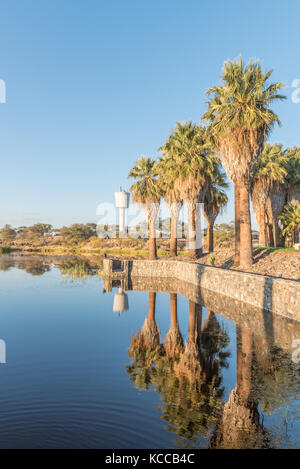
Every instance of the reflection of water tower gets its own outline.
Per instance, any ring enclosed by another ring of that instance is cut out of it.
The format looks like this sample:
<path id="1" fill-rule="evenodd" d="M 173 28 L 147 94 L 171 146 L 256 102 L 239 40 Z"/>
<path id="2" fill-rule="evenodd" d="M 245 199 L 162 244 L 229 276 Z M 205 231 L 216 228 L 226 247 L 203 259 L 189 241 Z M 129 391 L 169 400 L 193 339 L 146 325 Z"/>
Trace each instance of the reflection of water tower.
<path id="1" fill-rule="evenodd" d="M 123 291 L 122 287 L 120 288 L 119 288 L 117 293 L 114 295 L 113 310 L 114 312 L 118 312 L 120 314 L 119 315 L 128 310 L 129 308 L 128 295 Z"/>
<path id="2" fill-rule="evenodd" d="M 119 232 L 124 234 L 125 230 L 125 210 L 129 208 L 130 193 L 129 193 L 125 191 L 120 188 L 120 192 L 116 192 L 115 195 L 115 202 L 116 206 L 119 210 Z"/>

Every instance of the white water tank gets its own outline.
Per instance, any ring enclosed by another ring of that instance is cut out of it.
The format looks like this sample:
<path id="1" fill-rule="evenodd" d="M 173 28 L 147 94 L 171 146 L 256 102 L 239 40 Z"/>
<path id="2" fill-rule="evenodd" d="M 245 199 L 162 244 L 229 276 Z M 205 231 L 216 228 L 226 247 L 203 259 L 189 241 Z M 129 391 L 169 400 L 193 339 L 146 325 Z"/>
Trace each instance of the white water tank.
<path id="1" fill-rule="evenodd" d="M 115 203 L 117 208 L 122 209 L 126 209 L 129 207 L 130 193 L 122 190 L 119 192 L 115 192 Z"/>
<path id="2" fill-rule="evenodd" d="M 128 209 L 129 205 L 130 197 L 130 193 L 127 192 L 121 189 L 120 190 L 119 192 L 115 192 L 115 202 L 116 206 L 119 210 L 119 230 L 121 233 L 125 231 L 125 210 Z"/>

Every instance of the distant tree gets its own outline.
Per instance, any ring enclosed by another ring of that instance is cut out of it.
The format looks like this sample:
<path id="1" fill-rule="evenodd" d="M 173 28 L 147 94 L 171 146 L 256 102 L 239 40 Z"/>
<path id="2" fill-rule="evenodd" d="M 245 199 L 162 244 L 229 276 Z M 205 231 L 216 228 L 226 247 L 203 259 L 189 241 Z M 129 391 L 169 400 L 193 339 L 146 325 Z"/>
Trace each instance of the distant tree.
<path id="1" fill-rule="evenodd" d="M 9 243 L 13 241 L 16 237 L 16 230 L 12 228 L 11 227 L 10 225 L 6 224 L 0 231 L 0 237 L 1 241 L 5 243 Z"/>
<path id="2" fill-rule="evenodd" d="M 26 236 L 27 237 L 31 238 L 36 239 L 43 237 L 45 233 L 49 232 L 52 228 L 52 225 L 48 224 L 37 223 L 37 224 L 27 228 L 25 232 Z"/>
<path id="3" fill-rule="evenodd" d="M 92 232 L 93 230 L 93 232 L 96 237 L 97 224 L 95 223 L 87 223 L 85 226 L 91 229 Z"/>
<path id="4" fill-rule="evenodd" d="M 73 224 L 69 227 L 63 226 L 65 227 L 61 228 L 60 233 L 66 243 L 71 244 L 77 245 L 78 244 L 89 239 L 90 237 L 94 236 L 94 232 L 90 226 L 82 224 Z"/>

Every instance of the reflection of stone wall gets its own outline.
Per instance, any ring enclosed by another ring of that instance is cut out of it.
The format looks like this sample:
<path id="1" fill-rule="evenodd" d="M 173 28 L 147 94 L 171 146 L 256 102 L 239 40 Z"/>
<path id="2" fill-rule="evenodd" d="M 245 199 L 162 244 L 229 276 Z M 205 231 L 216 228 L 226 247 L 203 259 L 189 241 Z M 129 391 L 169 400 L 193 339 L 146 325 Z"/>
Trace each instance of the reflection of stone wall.
<path id="1" fill-rule="evenodd" d="M 189 283 L 198 287 L 205 288 L 221 295 L 225 295 L 241 302 L 246 303 L 258 308 L 290 318 L 295 320 L 300 321 L 300 283 L 296 281 L 282 279 L 278 279 L 261 275 L 246 273 L 198 264 L 171 260 L 166 261 L 158 260 L 154 261 L 138 260 L 124 261 L 128 267 L 128 272 L 131 277 L 141 277 L 165 279 L 172 278 Z"/>
<path id="2" fill-rule="evenodd" d="M 240 327 L 249 329 L 259 336 L 285 350 L 291 350 L 293 340 L 300 338 L 300 322 L 291 320 L 282 316 L 273 314 L 269 312 L 242 302 L 224 295 L 217 294 L 207 289 L 200 288 L 190 283 L 174 279 L 162 278 L 136 277 L 131 277 L 128 284 L 129 290 L 144 291 L 150 291 L 170 293 L 176 293 L 204 306 L 209 310 L 213 311 L 219 314 L 240 326 Z"/>

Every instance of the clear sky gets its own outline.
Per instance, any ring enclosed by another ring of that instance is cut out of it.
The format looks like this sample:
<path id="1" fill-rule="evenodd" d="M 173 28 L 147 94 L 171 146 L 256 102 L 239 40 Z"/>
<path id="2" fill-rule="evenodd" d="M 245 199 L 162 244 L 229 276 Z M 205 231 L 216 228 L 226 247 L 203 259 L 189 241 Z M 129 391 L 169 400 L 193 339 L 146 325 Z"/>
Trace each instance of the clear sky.
<path id="1" fill-rule="evenodd" d="M 241 55 L 244 60 L 255 57 L 260 59 L 265 69 L 274 68 L 273 80 L 286 83 L 287 102 L 277 104 L 276 108 L 283 125 L 275 130 L 270 140 L 282 142 L 285 146 L 300 145 L 299 121 L 300 105 L 292 102 L 292 81 L 300 77 L 299 47 L 300 43 L 300 0 L 217 0 L 213 1 L 181 0 L 0 0 L 0 79 L 5 80 L 7 91 L 6 104 L 0 104 L 0 149 L 1 153 L 0 224 L 27 225 L 37 222 L 49 222 L 55 226 L 77 222 L 97 221 L 96 208 L 100 202 L 113 202 L 113 192 L 121 186 L 129 188 L 128 171 L 140 154 L 156 157 L 158 147 L 162 144 L 177 121 L 192 120 L 198 123 L 205 109 L 205 91 L 219 80 L 223 60 Z M 233 206 L 231 202 L 220 221 L 233 219 Z"/>

